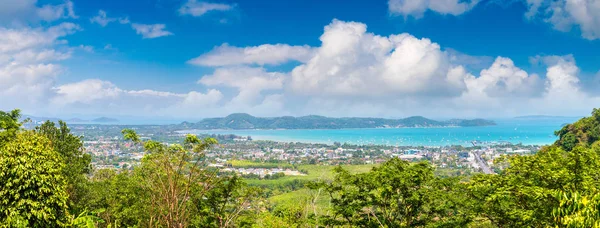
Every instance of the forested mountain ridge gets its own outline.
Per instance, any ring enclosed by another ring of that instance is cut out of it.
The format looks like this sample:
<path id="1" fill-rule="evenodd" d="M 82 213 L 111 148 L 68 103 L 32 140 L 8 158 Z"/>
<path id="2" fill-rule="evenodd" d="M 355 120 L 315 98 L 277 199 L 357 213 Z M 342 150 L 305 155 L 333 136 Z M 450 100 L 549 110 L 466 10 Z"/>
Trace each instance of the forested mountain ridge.
<path id="1" fill-rule="evenodd" d="M 222 118 L 210 118 L 204 119 L 196 123 L 185 122 L 181 124 L 187 128 L 206 129 L 331 129 L 354 128 L 403 128 L 426 127 L 461 127 L 484 126 L 495 125 L 495 122 L 489 120 L 479 119 L 466 120 L 462 119 L 455 119 L 444 121 L 438 121 L 419 116 L 416 116 L 400 119 L 368 118 L 349 117 L 343 118 L 335 118 L 313 115 L 298 117 L 287 116 L 262 118 L 243 113 L 235 113 Z"/>

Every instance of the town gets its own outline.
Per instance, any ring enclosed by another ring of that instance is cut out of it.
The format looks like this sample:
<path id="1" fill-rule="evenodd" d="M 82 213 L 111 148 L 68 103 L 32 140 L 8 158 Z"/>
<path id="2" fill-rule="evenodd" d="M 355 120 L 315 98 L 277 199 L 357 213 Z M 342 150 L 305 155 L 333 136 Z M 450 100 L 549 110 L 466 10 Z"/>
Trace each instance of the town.
<path id="1" fill-rule="evenodd" d="M 519 154 L 523 155 L 532 154 L 539 150 L 540 146 L 502 144 L 466 147 L 460 146 L 399 146 L 377 145 L 359 145 L 343 144 L 336 142 L 332 144 L 325 144 L 253 140 L 248 136 L 222 135 L 204 135 L 204 137 L 213 137 L 219 140 L 219 145 L 206 151 L 204 162 L 210 167 L 221 169 L 222 172 L 234 172 L 243 176 L 251 175 L 259 178 L 272 177 L 276 175 L 296 176 L 303 175 L 302 171 L 292 168 L 296 165 L 306 164 L 315 165 L 345 165 L 380 164 L 394 157 L 409 161 L 416 161 L 427 160 L 440 170 L 457 170 L 459 174 L 479 172 L 492 173 L 502 166 L 493 162 L 504 155 Z M 144 153 L 140 145 L 123 140 L 119 133 L 120 126 L 106 126 L 76 125 L 73 130 L 84 137 L 85 151 L 93 156 L 93 166 L 98 169 L 130 169 L 138 164 Z M 142 140 L 152 139 L 168 143 L 180 143 L 185 135 L 176 132 L 154 127 L 144 127 L 140 129 Z M 270 164 L 270 166 L 251 168 L 231 167 L 231 161 L 250 161 L 256 164 Z"/>

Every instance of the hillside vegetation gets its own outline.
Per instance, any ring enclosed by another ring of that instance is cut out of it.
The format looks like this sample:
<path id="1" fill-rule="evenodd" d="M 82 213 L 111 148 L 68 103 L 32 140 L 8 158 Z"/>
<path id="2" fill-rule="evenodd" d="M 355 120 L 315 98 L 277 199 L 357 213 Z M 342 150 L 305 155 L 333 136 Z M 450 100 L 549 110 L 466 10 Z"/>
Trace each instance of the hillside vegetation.
<path id="1" fill-rule="evenodd" d="M 72 135 L 66 124 L 48 122 L 32 130 L 23 130 L 19 111 L 0 112 L 0 227 L 600 227 L 600 110 L 594 109 L 592 116 L 584 118 L 557 131 L 558 140 L 531 156 L 512 155 L 495 160 L 503 169 L 496 175 L 477 174 L 469 178 L 457 177 L 449 178 L 436 175 L 436 168 L 426 161 L 413 163 L 396 159 L 374 166 L 296 166 L 308 175 L 270 180 L 245 180 L 237 176 L 220 174 L 203 162 L 204 151 L 218 143 L 214 138 L 201 139 L 191 135 L 186 137 L 183 144 L 168 145 L 155 141 L 141 141 L 135 130 L 123 129 L 123 138 L 143 148 L 148 153 L 133 170 L 94 170 L 82 148 L 81 138 Z M 248 167 L 255 165 L 248 162 L 231 163 Z"/>

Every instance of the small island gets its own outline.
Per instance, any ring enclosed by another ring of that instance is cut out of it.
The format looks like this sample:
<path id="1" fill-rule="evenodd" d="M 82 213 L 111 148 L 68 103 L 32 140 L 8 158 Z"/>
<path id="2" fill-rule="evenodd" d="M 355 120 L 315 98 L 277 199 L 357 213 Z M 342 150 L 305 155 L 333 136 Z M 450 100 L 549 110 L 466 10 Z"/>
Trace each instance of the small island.
<path id="1" fill-rule="evenodd" d="M 119 122 L 119 120 L 111 118 L 105 117 L 101 117 L 99 118 L 94 119 L 90 122 L 101 123 L 112 123 Z"/>

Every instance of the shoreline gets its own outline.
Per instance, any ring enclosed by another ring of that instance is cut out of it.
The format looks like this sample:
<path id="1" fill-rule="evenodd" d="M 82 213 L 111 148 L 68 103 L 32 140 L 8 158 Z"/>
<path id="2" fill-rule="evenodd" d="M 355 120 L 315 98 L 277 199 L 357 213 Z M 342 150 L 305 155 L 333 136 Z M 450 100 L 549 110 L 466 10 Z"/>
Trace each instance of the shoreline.
<path id="1" fill-rule="evenodd" d="M 388 146 L 411 147 L 450 147 L 454 146 L 473 147 L 473 145 L 468 143 L 462 144 L 442 144 L 444 145 L 436 144 L 401 144 L 373 143 L 359 144 L 352 142 L 343 141 L 338 143 L 344 144 L 346 143 L 350 145 L 357 146 Z M 251 141 L 259 141 L 281 143 L 295 143 L 318 144 L 333 145 L 336 141 L 317 141 L 297 139 L 276 139 L 264 137 L 256 136 L 250 136 L 254 139 Z M 484 144 L 476 145 L 484 147 L 488 146 L 509 145 L 518 145 L 519 143 L 498 143 L 488 142 L 490 143 L 484 142 Z M 520 143 L 524 146 L 547 146 L 553 144 L 551 143 L 531 142 L 533 143 Z"/>

